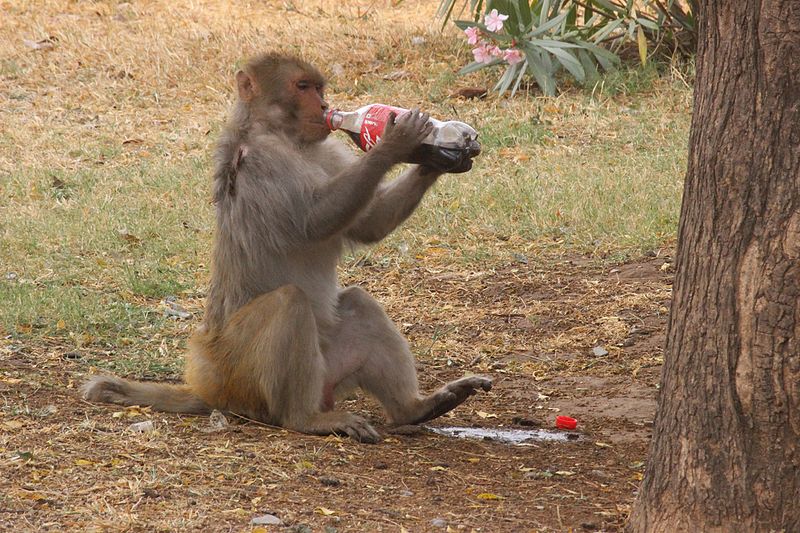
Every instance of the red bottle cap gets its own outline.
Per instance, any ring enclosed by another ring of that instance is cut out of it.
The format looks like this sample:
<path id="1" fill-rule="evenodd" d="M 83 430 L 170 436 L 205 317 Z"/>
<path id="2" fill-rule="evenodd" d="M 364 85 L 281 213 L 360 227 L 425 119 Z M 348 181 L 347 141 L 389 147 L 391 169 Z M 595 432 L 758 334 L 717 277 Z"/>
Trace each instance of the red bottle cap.
<path id="1" fill-rule="evenodd" d="M 562 429 L 575 429 L 577 425 L 577 420 L 573 418 L 566 416 L 556 416 L 556 427 Z"/>

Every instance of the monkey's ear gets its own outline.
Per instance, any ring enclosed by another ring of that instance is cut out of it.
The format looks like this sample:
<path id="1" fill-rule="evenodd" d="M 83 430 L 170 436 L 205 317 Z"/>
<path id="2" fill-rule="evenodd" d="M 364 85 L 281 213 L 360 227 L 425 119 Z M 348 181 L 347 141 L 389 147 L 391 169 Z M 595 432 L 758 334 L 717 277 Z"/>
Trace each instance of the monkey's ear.
<path id="1" fill-rule="evenodd" d="M 258 85 L 251 75 L 243 70 L 239 70 L 236 74 L 236 79 L 239 98 L 245 102 L 250 102 L 260 93 L 260 89 Z"/>

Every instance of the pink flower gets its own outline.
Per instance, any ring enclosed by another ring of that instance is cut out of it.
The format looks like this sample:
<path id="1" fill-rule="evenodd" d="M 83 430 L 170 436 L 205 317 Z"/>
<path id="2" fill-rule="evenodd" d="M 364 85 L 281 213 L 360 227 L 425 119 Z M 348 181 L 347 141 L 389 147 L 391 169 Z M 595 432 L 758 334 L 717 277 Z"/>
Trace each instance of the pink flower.
<path id="1" fill-rule="evenodd" d="M 497 46 L 489 46 L 489 53 L 494 57 L 502 57 L 503 55 L 503 51 Z"/>
<path id="2" fill-rule="evenodd" d="M 499 14 L 497 9 L 493 9 L 490 13 L 486 15 L 484 21 L 486 28 L 490 31 L 495 32 L 499 32 L 503 27 L 503 22 L 509 18 L 508 15 Z"/>
<path id="3" fill-rule="evenodd" d="M 481 45 L 477 47 L 472 50 L 475 60 L 476 61 L 482 63 L 490 63 L 494 59 L 493 52 L 493 47 L 486 43 L 482 43 Z"/>
<path id="4" fill-rule="evenodd" d="M 469 27 L 464 30 L 464 32 L 467 36 L 468 40 L 468 44 L 473 45 L 477 45 L 480 39 L 480 32 L 479 28 L 475 27 Z"/>
<path id="5" fill-rule="evenodd" d="M 523 53 L 517 49 L 508 49 L 503 52 L 503 58 L 508 64 L 513 65 L 517 64 L 523 61 L 524 59 Z"/>

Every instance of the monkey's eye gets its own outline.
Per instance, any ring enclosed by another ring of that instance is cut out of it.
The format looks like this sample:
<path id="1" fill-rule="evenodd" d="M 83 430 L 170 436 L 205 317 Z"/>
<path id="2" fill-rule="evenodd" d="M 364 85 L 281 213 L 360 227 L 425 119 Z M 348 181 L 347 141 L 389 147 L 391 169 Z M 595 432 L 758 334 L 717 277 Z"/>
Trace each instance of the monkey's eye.
<path id="1" fill-rule="evenodd" d="M 299 90 L 304 91 L 309 89 L 313 86 L 310 82 L 306 81 L 298 81 L 296 85 Z"/>

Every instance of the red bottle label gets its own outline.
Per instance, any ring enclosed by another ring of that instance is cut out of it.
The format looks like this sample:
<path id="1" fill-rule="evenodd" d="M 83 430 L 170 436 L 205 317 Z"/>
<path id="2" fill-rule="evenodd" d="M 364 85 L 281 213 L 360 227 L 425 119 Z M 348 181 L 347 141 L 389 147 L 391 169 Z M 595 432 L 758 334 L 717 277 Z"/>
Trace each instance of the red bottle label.
<path id="1" fill-rule="evenodd" d="M 368 151 L 376 145 L 380 141 L 391 112 L 395 112 L 398 117 L 408 110 L 381 104 L 377 104 L 370 107 L 365 114 L 361 127 L 360 134 L 360 148 L 365 151 Z"/>

